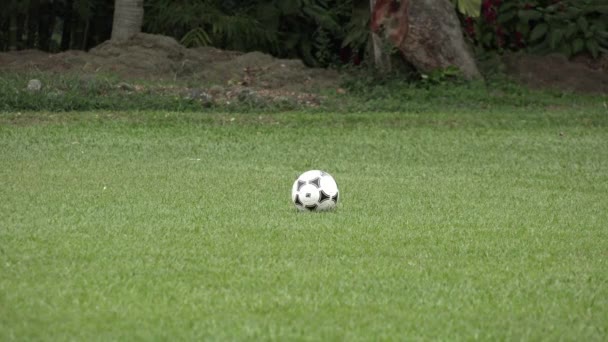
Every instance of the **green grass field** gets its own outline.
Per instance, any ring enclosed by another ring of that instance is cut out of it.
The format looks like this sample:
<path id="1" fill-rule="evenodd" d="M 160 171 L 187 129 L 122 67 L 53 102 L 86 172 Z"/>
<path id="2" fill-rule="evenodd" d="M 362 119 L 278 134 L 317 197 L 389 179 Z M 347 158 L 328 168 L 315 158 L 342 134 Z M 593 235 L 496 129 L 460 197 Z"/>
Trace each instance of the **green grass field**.
<path id="1" fill-rule="evenodd" d="M 605 341 L 608 337 L 608 111 L 599 101 L 587 106 L 565 106 L 556 108 L 503 106 L 476 110 L 444 108 L 408 113 L 294 113 L 256 114 L 144 112 L 0 113 L 0 341 L 53 340 L 283 340 L 389 340 L 528 340 Z M 290 201 L 291 184 L 299 173 L 310 169 L 324 169 L 336 177 L 342 196 L 338 211 L 322 214 L 296 213 Z"/>

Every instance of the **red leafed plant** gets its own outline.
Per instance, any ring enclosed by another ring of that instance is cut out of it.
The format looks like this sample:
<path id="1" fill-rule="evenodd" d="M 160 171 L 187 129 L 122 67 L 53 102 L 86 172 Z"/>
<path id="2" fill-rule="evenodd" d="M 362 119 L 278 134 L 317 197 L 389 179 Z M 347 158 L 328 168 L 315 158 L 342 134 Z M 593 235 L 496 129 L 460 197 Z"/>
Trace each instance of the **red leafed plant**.
<path id="1" fill-rule="evenodd" d="M 545 53 L 552 52 L 559 52 L 569 57 L 582 53 L 587 53 L 595 58 L 608 52 L 608 3 L 603 0 L 481 0 L 480 17 L 464 17 L 463 22 L 464 32 L 478 46 L 484 50 L 493 50 L 497 51 L 525 49 L 531 52 Z"/>

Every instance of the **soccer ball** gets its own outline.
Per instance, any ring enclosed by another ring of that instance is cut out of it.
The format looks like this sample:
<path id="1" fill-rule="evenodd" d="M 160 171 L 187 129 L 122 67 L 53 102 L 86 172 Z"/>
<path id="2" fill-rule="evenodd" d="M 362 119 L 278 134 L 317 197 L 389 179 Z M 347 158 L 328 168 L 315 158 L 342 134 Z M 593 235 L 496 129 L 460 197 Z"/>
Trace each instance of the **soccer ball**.
<path id="1" fill-rule="evenodd" d="M 292 200 L 296 208 L 301 211 L 327 211 L 335 208 L 338 202 L 339 194 L 337 185 L 333 177 L 329 174 L 323 171 L 317 170 L 310 170 L 302 174 L 297 178 L 292 187 Z"/>

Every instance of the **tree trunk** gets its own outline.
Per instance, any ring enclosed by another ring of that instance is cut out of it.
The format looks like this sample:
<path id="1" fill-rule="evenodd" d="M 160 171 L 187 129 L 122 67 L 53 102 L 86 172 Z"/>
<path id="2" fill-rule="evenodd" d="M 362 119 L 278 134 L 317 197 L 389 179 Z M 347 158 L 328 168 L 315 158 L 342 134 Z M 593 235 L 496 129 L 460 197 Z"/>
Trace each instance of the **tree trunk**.
<path id="1" fill-rule="evenodd" d="M 85 39 L 84 40 L 84 36 L 85 28 L 87 24 L 83 19 L 79 17 L 74 23 L 72 31 L 72 44 L 71 48 L 77 50 L 85 50 L 85 48 L 83 44 Z"/>
<path id="2" fill-rule="evenodd" d="M 0 51 L 8 51 L 9 41 L 10 23 L 10 19 L 5 17 L 4 21 L 0 21 Z"/>
<path id="3" fill-rule="evenodd" d="M 16 42 L 15 40 L 17 50 L 22 50 L 26 48 L 25 43 L 26 45 L 26 41 L 22 38 L 24 38 L 24 34 L 26 31 L 26 21 L 27 17 L 25 13 L 18 13 L 16 17 Z"/>
<path id="4" fill-rule="evenodd" d="M 39 14 L 40 18 L 38 28 L 38 46 L 40 50 L 46 51 L 50 51 L 52 34 L 54 30 L 55 26 L 55 11 L 54 4 L 48 0 L 42 0 Z"/>
<path id="5" fill-rule="evenodd" d="M 34 48 L 39 47 L 37 40 L 37 36 L 40 18 L 40 11 L 39 13 L 40 5 L 40 0 L 30 0 L 30 3 L 27 20 L 27 33 L 26 48 L 30 49 Z"/>
<path id="6" fill-rule="evenodd" d="M 135 34 L 140 32 L 143 24 L 143 17 L 144 13 L 143 4 L 143 0 L 115 0 L 115 5 L 113 23 L 112 34 L 111 39 L 115 41 L 125 41 Z"/>
<path id="7" fill-rule="evenodd" d="M 8 20 L 9 22 L 8 46 L 9 51 L 13 51 L 17 50 L 17 23 L 16 16 L 14 15 L 10 15 Z"/>
<path id="8" fill-rule="evenodd" d="M 382 0 L 376 0 L 371 21 L 372 31 L 389 41 L 400 50 L 406 60 L 411 63 L 422 73 L 428 73 L 434 70 L 454 66 L 460 69 L 464 77 L 468 79 L 479 78 L 480 75 L 471 52 L 465 42 L 454 7 L 449 0 Z"/>
<path id="9" fill-rule="evenodd" d="M 63 17 L 63 22 L 61 44 L 61 50 L 65 51 L 70 49 L 72 44 L 72 29 L 74 24 L 74 20 L 73 5 L 74 0 L 67 0 L 64 10 Z"/>
<path id="10" fill-rule="evenodd" d="M 390 55 L 386 49 L 384 48 L 386 44 L 383 44 L 383 40 L 376 32 L 372 31 L 371 34 L 371 48 L 374 58 L 374 64 L 376 68 L 383 72 L 387 72 L 391 70 L 391 64 Z M 374 12 L 373 11 L 377 0 L 370 0 L 370 11 Z"/>

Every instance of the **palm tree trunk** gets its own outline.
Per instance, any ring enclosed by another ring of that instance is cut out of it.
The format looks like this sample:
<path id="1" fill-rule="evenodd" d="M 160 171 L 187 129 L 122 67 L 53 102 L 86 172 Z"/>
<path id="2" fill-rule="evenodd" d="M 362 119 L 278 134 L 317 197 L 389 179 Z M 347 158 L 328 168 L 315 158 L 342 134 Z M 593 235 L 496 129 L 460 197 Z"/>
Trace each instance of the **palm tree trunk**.
<path id="1" fill-rule="evenodd" d="M 143 21 L 144 10 L 143 7 L 143 0 L 115 0 L 115 4 L 113 26 L 111 39 L 115 41 L 123 41 L 128 39 L 135 34 L 141 32 Z"/>

